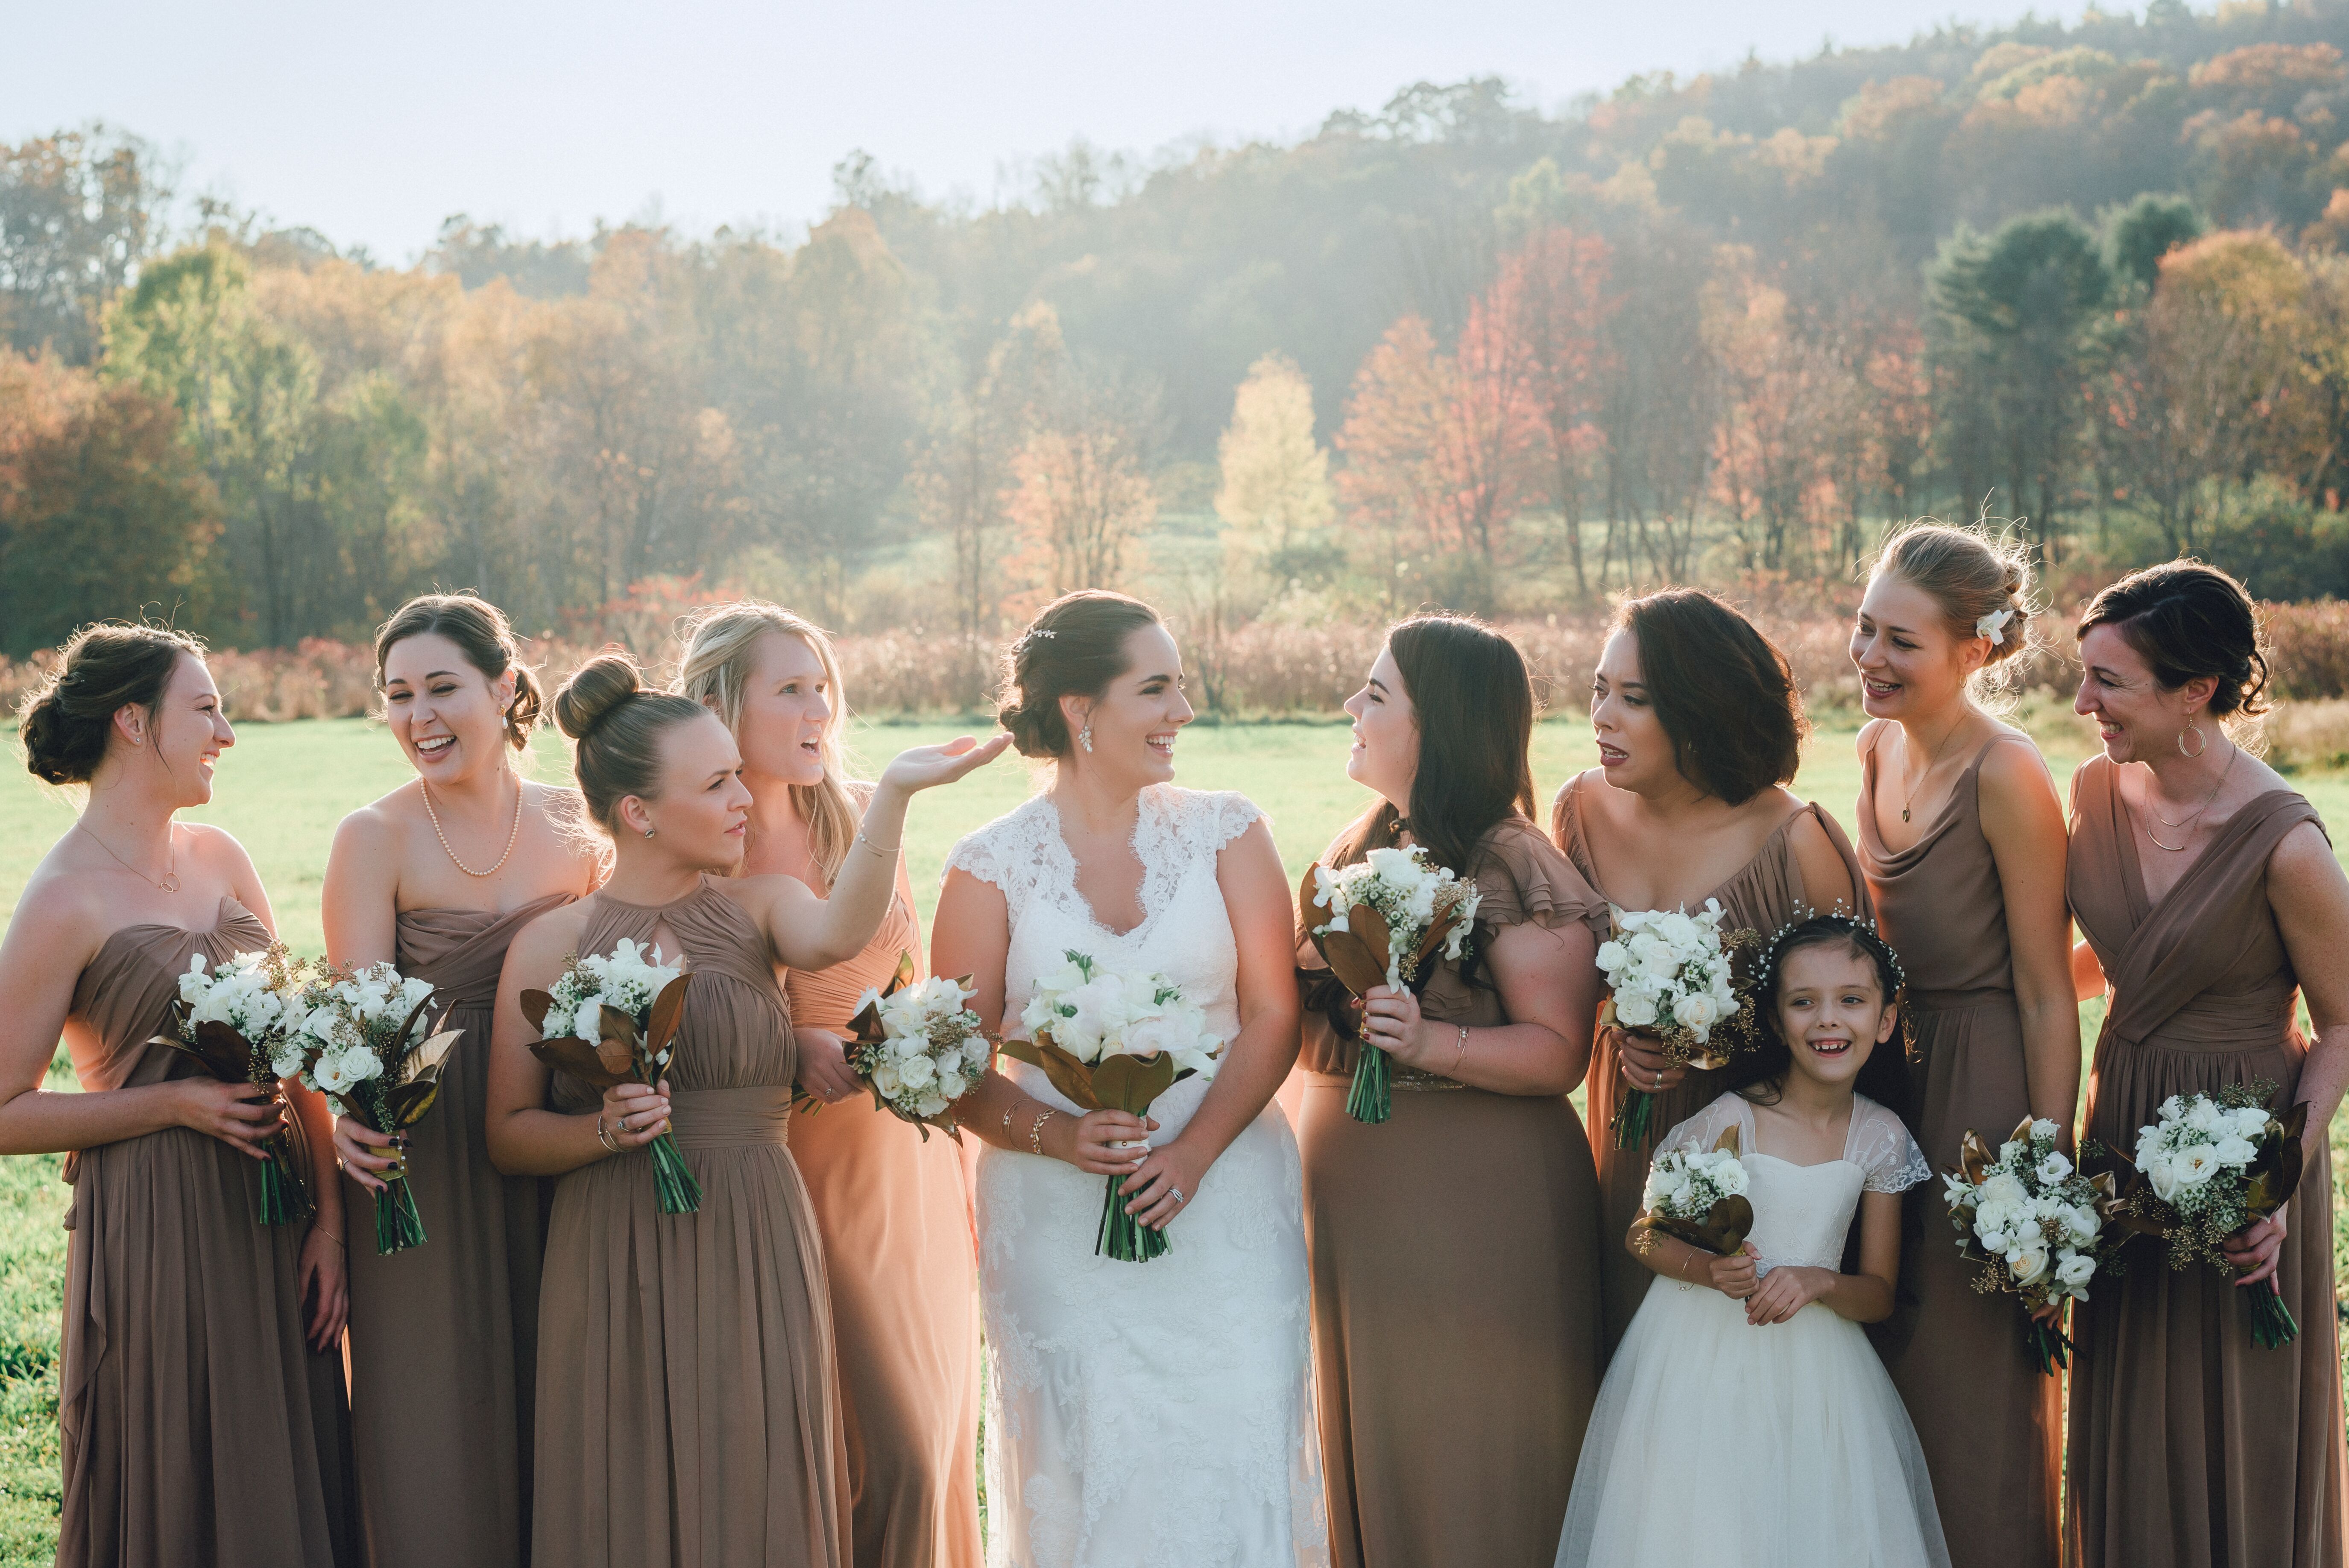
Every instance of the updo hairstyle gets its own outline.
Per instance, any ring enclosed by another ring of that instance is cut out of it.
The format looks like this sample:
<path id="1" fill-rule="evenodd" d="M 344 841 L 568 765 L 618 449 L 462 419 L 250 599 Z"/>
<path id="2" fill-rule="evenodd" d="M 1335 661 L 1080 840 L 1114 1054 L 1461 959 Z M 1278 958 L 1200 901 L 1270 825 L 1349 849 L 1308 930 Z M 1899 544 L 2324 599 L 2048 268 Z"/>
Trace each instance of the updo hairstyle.
<path id="1" fill-rule="evenodd" d="M 615 650 L 600 654 L 579 667 L 556 692 L 552 704 L 555 724 L 574 743 L 574 771 L 590 818 L 608 832 L 614 832 L 617 806 L 627 796 L 657 799 L 661 771 L 660 739 L 670 727 L 693 719 L 712 717 L 705 707 L 681 696 L 647 688 L 638 667 L 626 653 Z"/>
<path id="2" fill-rule="evenodd" d="M 1739 806 L 1774 784 L 1788 783 L 1796 776 L 1806 721 L 1787 659 L 1742 613 L 1708 592 L 1681 587 L 1626 601 L 1619 610 L 1614 627 L 1630 632 L 1638 644 L 1643 683 L 1661 726 L 1674 746 L 1676 766 L 1682 776 L 1724 802 Z"/>
<path id="3" fill-rule="evenodd" d="M 1920 522 L 1901 530 L 1887 542 L 1872 566 L 1869 580 L 1889 575 L 1920 590 L 1935 601 L 1952 636 L 1964 641 L 1982 634 L 1977 629 L 1983 616 L 2002 613 L 2008 614 L 1973 681 L 1977 698 L 2002 689 L 2016 665 L 2010 664 L 2031 648 L 2034 608 L 2031 602 L 2031 573 L 2027 551 L 2012 539 L 1994 539 L 1979 528 L 1961 528 L 1936 522 Z"/>
<path id="4" fill-rule="evenodd" d="M 1002 679 L 1004 701 L 996 717 L 1021 755 L 1041 758 L 1066 758 L 1073 743 L 1059 701 L 1065 695 L 1096 697 L 1127 669 L 1124 642 L 1137 628 L 1162 624 L 1157 611 L 1138 600 L 1109 591 L 1081 590 L 1061 597 L 1040 612 L 1007 652 Z"/>
<path id="5" fill-rule="evenodd" d="M 2206 710 L 2213 718 L 2253 717 L 2268 710 L 2263 697 L 2271 675 L 2261 642 L 2253 602 L 2240 582 L 2224 572 L 2196 562 L 2176 561 L 2134 573 L 2106 587 L 2092 602 L 2075 629 L 2081 638 L 2095 626 L 2112 625 L 2147 662 L 2159 685 L 2172 692 L 2198 676 L 2212 676 L 2218 681 Z"/>
<path id="6" fill-rule="evenodd" d="M 453 643 L 470 664 L 492 683 L 510 669 L 515 674 L 515 696 L 503 718 L 507 741 L 517 751 L 526 751 L 543 707 L 542 689 L 533 671 L 522 662 L 518 643 L 504 612 L 474 594 L 424 594 L 408 601 L 378 630 L 375 642 L 377 690 L 383 691 L 388 655 L 396 644 L 411 636 L 436 633 Z"/>
<path id="7" fill-rule="evenodd" d="M 53 786 L 88 783 L 105 758 L 115 713 L 126 706 L 147 708 L 150 724 L 160 723 L 160 707 L 181 656 L 203 657 L 203 644 L 183 632 L 145 624 L 104 624 L 84 626 L 69 639 L 41 685 L 20 704 L 20 739 L 29 773 Z"/>

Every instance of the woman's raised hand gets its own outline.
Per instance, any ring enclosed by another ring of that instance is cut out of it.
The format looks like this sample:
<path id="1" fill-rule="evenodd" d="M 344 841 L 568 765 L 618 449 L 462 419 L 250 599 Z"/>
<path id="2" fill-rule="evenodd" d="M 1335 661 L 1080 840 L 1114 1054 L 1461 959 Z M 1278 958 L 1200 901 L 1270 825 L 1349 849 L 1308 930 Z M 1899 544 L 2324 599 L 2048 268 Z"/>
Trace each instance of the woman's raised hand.
<path id="1" fill-rule="evenodd" d="M 942 745 L 912 748 L 899 753 L 881 774 L 880 786 L 907 795 L 929 788 L 953 783 L 996 758 L 1012 740 L 1009 734 L 999 732 L 982 743 L 967 735 Z"/>
<path id="2" fill-rule="evenodd" d="M 274 1093 L 264 1099 L 254 1099 L 255 1086 L 249 1082 L 225 1082 L 208 1078 L 169 1079 L 164 1088 L 171 1095 L 178 1124 L 221 1140 L 254 1159 L 266 1159 L 264 1142 L 285 1129 L 285 1104 L 282 1095 Z"/>
<path id="3" fill-rule="evenodd" d="M 616 1085 L 605 1090 L 598 1120 L 624 1150 L 644 1147 L 669 1127 L 668 1082 L 664 1078 L 657 1091 L 642 1084 L 630 1082 Z"/>

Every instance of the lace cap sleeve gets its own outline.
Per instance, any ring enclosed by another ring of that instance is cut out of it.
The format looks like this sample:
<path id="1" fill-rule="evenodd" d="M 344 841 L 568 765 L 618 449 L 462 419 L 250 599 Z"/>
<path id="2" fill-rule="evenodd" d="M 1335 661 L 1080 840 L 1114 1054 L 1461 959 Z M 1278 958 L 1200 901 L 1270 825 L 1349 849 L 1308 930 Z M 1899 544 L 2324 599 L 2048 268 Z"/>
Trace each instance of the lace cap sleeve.
<path id="1" fill-rule="evenodd" d="M 1268 819 L 1262 810 L 1238 791 L 1211 791 L 1195 795 L 1194 810 L 1206 846 L 1218 853 L 1257 821 Z"/>
<path id="2" fill-rule="evenodd" d="M 1699 1152 L 1711 1150 L 1725 1130 L 1734 1126 L 1739 1130 L 1741 1152 L 1751 1153 L 1754 1143 L 1750 1106 L 1742 1096 L 1733 1092 L 1723 1092 L 1697 1113 L 1673 1127 L 1657 1145 L 1654 1153 L 1658 1156 L 1670 1152 Z"/>
<path id="3" fill-rule="evenodd" d="M 947 854 L 941 874 L 957 870 L 996 887 L 1003 893 L 1015 920 L 1041 876 L 1057 840 L 1056 821 L 1039 810 L 1040 796 L 957 841 Z"/>
<path id="4" fill-rule="evenodd" d="M 1574 924 L 1590 925 L 1594 913 L 1602 922 L 1607 916 L 1606 904 L 1568 859 L 1536 826 L 1522 818 L 1509 818 L 1488 831 L 1479 847 L 1475 876 L 1480 896 L 1477 923 L 1494 931 L 1530 922 L 1549 930 Z"/>
<path id="5" fill-rule="evenodd" d="M 1930 1179 L 1933 1172 L 1923 1153 L 1899 1118 L 1888 1109 L 1863 1097 L 1856 1097 L 1852 1126 L 1847 1140 L 1847 1158 L 1862 1169 L 1864 1191 L 1895 1194 Z"/>

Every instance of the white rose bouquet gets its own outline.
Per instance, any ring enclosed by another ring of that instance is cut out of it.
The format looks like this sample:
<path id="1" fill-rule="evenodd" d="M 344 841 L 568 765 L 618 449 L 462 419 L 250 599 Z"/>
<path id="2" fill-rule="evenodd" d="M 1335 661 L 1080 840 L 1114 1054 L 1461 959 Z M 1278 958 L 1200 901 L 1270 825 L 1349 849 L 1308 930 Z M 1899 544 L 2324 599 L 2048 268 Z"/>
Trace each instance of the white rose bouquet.
<path id="1" fill-rule="evenodd" d="M 1723 1130 L 1712 1150 L 1669 1150 L 1653 1158 L 1645 1186 L 1634 1248 L 1643 1254 L 1651 1250 L 1657 1234 L 1668 1235 L 1723 1257 L 1737 1253 L 1754 1225 L 1754 1212 L 1747 1193 L 1750 1180 L 1740 1157 L 1740 1131 L 1733 1126 Z"/>
<path id="2" fill-rule="evenodd" d="M 2279 1117 L 2267 1109 L 2277 1089 L 2273 1083 L 2258 1081 L 2229 1085 L 2215 1095 L 2171 1096 L 2158 1107 L 2158 1120 L 2138 1131 L 2136 1156 L 2137 1177 L 2121 1201 L 2132 1227 L 2167 1241 L 2170 1267 L 2180 1270 L 2199 1259 L 2228 1273 L 2222 1242 L 2279 1209 L 2291 1196 L 2302 1175 L 2305 1103 Z M 2250 1290 L 2253 1337 L 2261 1347 L 2277 1347 L 2297 1336 L 2298 1326 L 2270 1278 Z"/>
<path id="3" fill-rule="evenodd" d="M 278 1066 L 298 1068 L 304 1084 L 325 1094 L 336 1110 L 392 1139 L 397 1150 L 404 1151 L 408 1131 L 436 1102 L 440 1077 L 459 1032 L 431 1032 L 423 1022 L 435 989 L 429 982 L 401 975 L 391 964 L 386 963 L 357 970 L 327 970 L 307 988 L 301 1000 L 302 1020 Z M 428 1238 L 406 1176 L 403 1152 L 398 1152 L 374 1202 L 378 1255 L 421 1245 Z"/>
<path id="4" fill-rule="evenodd" d="M 1040 977 L 1020 1018 L 1031 1038 L 1002 1041 L 1004 1053 L 1040 1067 L 1061 1095 L 1086 1109 L 1117 1109 L 1140 1117 L 1171 1084 L 1193 1076 L 1214 1077 L 1223 1041 L 1207 1028 L 1205 1013 L 1163 975 L 1125 975 L 1106 970 L 1088 954 L 1068 950 L 1062 969 Z M 1164 1232 L 1137 1221 L 1119 1200 L 1122 1176 L 1109 1176 L 1096 1250 L 1118 1261 L 1151 1262 L 1170 1247 Z"/>
<path id="5" fill-rule="evenodd" d="M 1370 849 L 1363 861 L 1334 870 L 1316 862 L 1299 890 L 1302 922 L 1330 970 L 1357 999 L 1381 985 L 1400 992 L 1413 986 L 1439 946 L 1444 959 L 1457 959 L 1465 953 L 1482 896 L 1474 882 L 1462 880 L 1452 869 L 1433 865 L 1423 847 Z M 1392 1060 L 1386 1051 L 1361 1041 L 1346 1110 L 1357 1121 L 1382 1124 L 1392 1115 Z M 1316 923 L 1315 910 L 1328 911 L 1328 920 Z"/>
<path id="6" fill-rule="evenodd" d="M 679 965 L 663 963 L 660 949 L 623 938 L 610 954 L 574 955 L 549 991 L 524 990 L 519 998 L 523 1012 L 544 1037 L 529 1047 L 541 1060 L 601 1091 L 629 1081 L 657 1088 L 679 1045 L 676 1038 L 690 977 Z M 668 1132 L 664 1131 L 648 1143 L 660 1211 L 671 1215 L 698 1212 L 702 1191 Z"/>
<path id="7" fill-rule="evenodd" d="M 297 1077 L 301 1064 L 287 1053 L 287 1036 L 301 1019 L 300 994 L 306 964 L 292 958 L 283 943 L 262 951 L 235 954 L 209 971 L 204 954 L 197 953 L 179 982 L 179 999 L 172 1006 L 169 1031 L 151 1039 L 195 1059 L 218 1081 L 252 1083 L 256 1102 L 277 1095 L 279 1078 Z M 283 1129 L 265 1140 L 256 1221 L 274 1227 L 307 1218 L 314 1211 L 290 1130 Z"/>
<path id="8" fill-rule="evenodd" d="M 1599 1020 L 1601 1024 L 1657 1037 L 1667 1059 L 1678 1066 L 1716 1068 L 1750 1038 L 1754 1018 L 1751 995 L 1734 978 L 1731 954 L 1757 941 L 1754 931 L 1721 932 L 1724 912 L 1717 900 L 1708 899 L 1703 911 L 1692 915 L 1683 910 L 1630 912 L 1610 905 L 1614 934 L 1599 946 L 1596 960 L 1610 991 Z M 1653 1095 L 1631 1088 L 1618 1099 L 1611 1128 L 1618 1148 L 1639 1148 L 1651 1135 Z"/>
<path id="9" fill-rule="evenodd" d="M 2057 1147 L 2061 1128 L 2052 1119 L 2024 1118 L 1994 1153 L 1971 1129 L 1964 1135 L 1958 1168 L 1944 1174 L 1944 1194 L 1961 1254 L 1981 1267 L 1973 1284 L 1978 1293 L 2010 1293 L 2018 1296 L 2027 1315 L 2088 1296 L 2089 1283 L 2126 1237 L 2113 1212 L 2118 1196 L 2111 1175 L 2087 1176 Z M 2028 1315 L 2026 1340 L 2044 1376 L 2066 1366 L 2073 1346 L 2059 1325 Z"/>
<path id="10" fill-rule="evenodd" d="M 851 1027 L 854 1035 L 846 1052 L 848 1066 L 871 1087 L 877 1106 L 916 1126 L 926 1141 L 929 1126 L 940 1127 L 959 1143 L 960 1134 L 951 1107 L 978 1085 L 990 1060 L 994 1044 L 967 1004 L 978 993 L 967 981 L 936 976 L 917 981 L 910 954 L 903 954 L 886 989 L 867 988 Z"/>

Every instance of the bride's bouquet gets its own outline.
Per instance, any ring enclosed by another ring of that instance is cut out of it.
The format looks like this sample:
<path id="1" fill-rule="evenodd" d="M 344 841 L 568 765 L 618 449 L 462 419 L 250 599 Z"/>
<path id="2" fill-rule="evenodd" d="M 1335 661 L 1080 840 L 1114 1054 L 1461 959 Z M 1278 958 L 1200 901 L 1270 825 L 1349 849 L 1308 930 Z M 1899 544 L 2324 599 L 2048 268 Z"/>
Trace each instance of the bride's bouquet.
<path id="1" fill-rule="evenodd" d="M 519 998 L 523 1012 L 543 1037 L 529 1048 L 545 1063 L 601 1091 L 630 1081 L 657 1088 L 679 1045 L 675 1039 L 690 977 L 678 965 L 664 965 L 660 949 L 623 938 L 609 955 L 574 955 L 549 991 L 523 990 Z M 667 1215 L 698 1212 L 700 1186 L 667 1130 L 649 1143 L 659 1207 Z"/>
<path id="2" fill-rule="evenodd" d="M 2117 1189 L 2111 1175 L 2086 1176 L 2056 1147 L 2061 1129 L 2053 1119 L 2025 1118 L 1994 1153 L 1971 1129 L 1963 1137 L 1959 1167 L 1944 1175 L 1944 1196 L 1963 1256 L 1980 1266 L 1972 1286 L 1979 1293 L 2010 1293 L 2018 1296 L 2027 1315 L 2071 1299 L 2087 1300 L 2090 1281 L 2124 1238 L 2113 1214 Z M 2044 1375 L 2067 1365 L 2072 1345 L 2058 1325 L 2026 1315 L 2026 1341 Z"/>
<path id="3" fill-rule="evenodd" d="M 1615 935 L 1599 946 L 1596 960 L 1610 990 L 1599 1023 L 1655 1037 L 1666 1059 L 1675 1066 L 1711 1068 L 1724 1066 L 1730 1054 L 1749 1038 L 1754 1016 L 1751 996 L 1733 978 L 1731 954 L 1758 940 L 1751 930 L 1722 934 L 1724 913 L 1718 900 L 1708 899 L 1703 911 L 1692 915 L 1683 910 L 1630 912 L 1610 905 Z M 1610 1127 L 1618 1148 L 1638 1148 L 1650 1138 L 1653 1095 L 1634 1088 L 1619 1098 Z"/>
<path id="4" fill-rule="evenodd" d="M 208 972 L 205 956 L 198 952 L 179 981 L 179 1000 L 172 1006 L 170 1031 L 151 1039 L 194 1059 L 219 1082 L 252 1084 L 256 1100 L 275 1097 L 280 1078 L 297 1076 L 300 1063 L 288 1056 L 287 1038 L 300 1020 L 299 996 L 305 964 L 292 958 L 284 944 L 273 944 L 264 951 L 235 954 Z M 296 1159 L 291 1132 L 284 1128 L 264 1140 L 257 1222 L 277 1227 L 309 1217 L 314 1208 Z"/>
<path id="5" fill-rule="evenodd" d="M 876 1106 L 916 1126 L 926 1141 L 929 1127 L 939 1127 L 958 1142 L 961 1135 L 951 1107 L 977 1086 L 987 1068 L 995 1045 L 967 1004 L 977 993 L 966 981 L 937 976 L 917 981 L 910 954 L 903 954 L 887 987 L 864 991 L 846 1053 L 848 1067 L 871 1087 Z"/>
<path id="6" fill-rule="evenodd" d="M 1204 1012 L 1163 975 L 1124 975 L 1104 969 L 1088 954 L 1071 950 L 1061 969 L 1040 977 L 1020 1018 L 1031 1038 L 1002 1041 L 1004 1053 L 1039 1067 L 1062 1096 L 1085 1109 L 1117 1109 L 1140 1118 L 1172 1084 L 1195 1075 L 1213 1078 L 1222 1043 L 1207 1027 Z M 1108 1176 L 1096 1251 L 1119 1261 L 1152 1261 L 1170 1249 L 1164 1231 L 1137 1221 L 1121 1201 L 1121 1174 Z"/>
<path id="7" fill-rule="evenodd" d="M 298 1065 L 304 1084 L 325 1094 L 336 1111 L 393 1139 L 397 1150 L 374 1202 L 378 1256 L 422 1244 L 427 1235 L 407 1179 L 404 1150 L 406 1130 L 422 1119 L 437 1099 L 440 1077 L 460 1031 L 431 1032 L 423 1018 L 436 988 L 427 981 L 401 976 L 391 964 L 384 963 L 358 970 L 326 970 L 304 994 L 305 1013 L 285 1065 Z"/>
<path id="8" fill-rule="evenodd" d="M 2306 1106 L 2303 1101 L 2279 1118 L 2267 1109 L 2277 1089 L 2272 1082 L 2258 1081 L 2228 1085 L 2215 1095 L 2172 1096 L 2161 1102 L 2156 1122 L 2139 1129 L 2136 1151 L 2137 1179 L 2120 1202 L 2124 1215 L 2138 1230 L 2165 1239 L 2173 1270 L 2200 1260 L 2231 1275 L 2221 1243 L 2284 1205 L 2301 1180 Z M 2261 1347 L 2277 1347 L 2295 1338 L 2299 1327 L 2271 1277 L 2250 1288 L 2253 1338 Z"/>
<path id="9" fill-rule="evenodd" d="M 1314 944 L 1337 977 L 1357 999 L 1381 985 L 1400 992 L 1413 986 L 1439 946 L 1447 960 L 1463 955 L 1482 896 L 1474 882 L 1461 880 L 1452 869 L 1432 865 L 1423 847 L 1371 849 L 1363 861 L 1333 871 L 1317 862 L 1299 889 L 1300 913 Z M 1392 1115 L 1392 1059 L 1386 1051 L 1361 1040 L 1346 1109 L 1354 1120 L 1382 1124 Z M 1315 924 L 1313 909 L 1329 911 L 1327 922 Z"/>
<path id="10" fill-rule="evenodd" d="M 1740 1131 L 1734 1125 L 1723 1130 L 1712 1150 L 1669 1150 L 1652 1160 L 1643 1193 L 1641 1216 L 1635 1222 L 1634 1249 L 1644 1255 L 1652 1249 L 1657 1234 L 1668 1235 L 1721 1257 L 1737 1253 L 1753 1227 L 1754 1216 L 1747 1193 L 1750 1178 L 1740 1158 Z"/>

